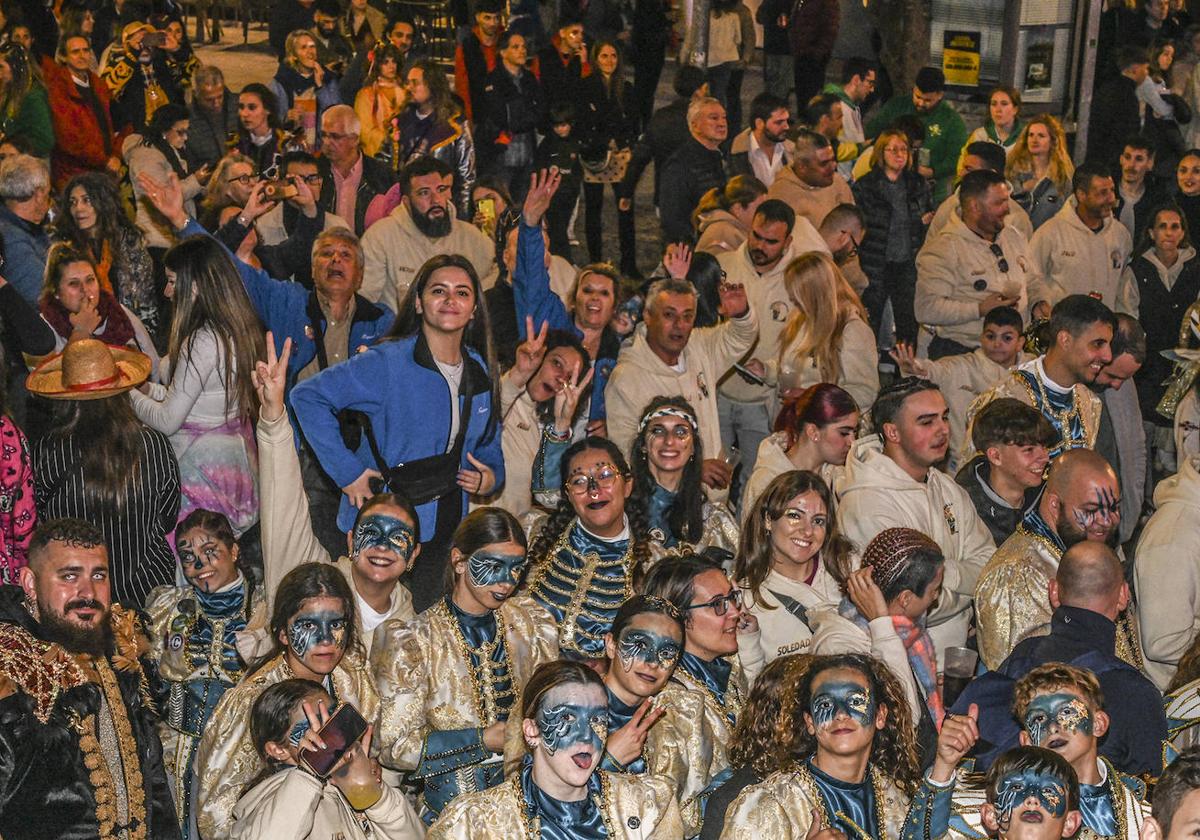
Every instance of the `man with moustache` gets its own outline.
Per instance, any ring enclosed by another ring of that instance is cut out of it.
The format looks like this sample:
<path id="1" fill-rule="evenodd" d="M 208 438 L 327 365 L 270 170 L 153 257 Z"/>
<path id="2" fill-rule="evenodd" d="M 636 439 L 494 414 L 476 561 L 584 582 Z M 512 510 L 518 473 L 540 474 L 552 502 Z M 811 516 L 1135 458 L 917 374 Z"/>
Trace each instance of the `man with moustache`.
<path id="1" fill-rule="evenodd" d="M 0 834 L 11 840 L 30 838 L 109 838 L 159 840 L 181 836 L 164 767 L 147 680 L 140 661 L 139 643 L 144 641 L 135 615 L 111 603 L 107 549 L 99 528 L 78 519 L 63 518 L 42 523 L 31 538 L 28 566 L 20 570 L 20 586 L 0 587 L 0 733 Z"/>
<path id="2" fill-rule="evenodd" d="M 1116 473 L 1102 456 L 1086 448 L 1065 452 L 1052 462 L 1043 495 L 1037 507 L 1026 514 L 1016 532 L 1002 544 L 980 574 L 975 593 L 980 657 L 989 669 L 997 669 L 1020 640 L 1048 632 L 1053 611 L 1047 594 L 1064 551 L 1085 540 L 1115 546 L 1121 519 L 1120 505 L 1121 493 Z M 1141 667 L 1140 648 L 1128 609 L 1117 619 L 1117 655 L 1136 667 Z"/>
<path id="3" fill-rule="evenodd" d="M 496 249 L 491 240 L 476 227 L 455 217 L 452 207 L 454 200 L 454 172 L 448 164 L 432 157 L 421 157 L 406 166 L 400 174 L 400 206 L 368 228 L 362 239 L 364 262 L 362 296 L 373 303 L 381 303 L 395 312 L 408 290 L 408 285 L 426 260 L 439 254 L 460 254 L 471 261 L 486 290 L 496 282 Z"/>

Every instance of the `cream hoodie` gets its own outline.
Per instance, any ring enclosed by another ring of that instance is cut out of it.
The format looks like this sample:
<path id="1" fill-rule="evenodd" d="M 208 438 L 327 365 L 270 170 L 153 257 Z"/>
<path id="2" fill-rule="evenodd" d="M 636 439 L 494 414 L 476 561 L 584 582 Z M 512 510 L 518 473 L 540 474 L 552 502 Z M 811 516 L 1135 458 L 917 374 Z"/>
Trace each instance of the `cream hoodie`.
<path id="1" fill-rule="evenodd" d="M 1016 307 L 1023 317 L 1028 317 L 1031 303 L 1047 298 L 1036 263 L 1029 254 L 1026 239 L 1014 228 L 1005 225 L 993 244 L 969 229 L 958 214 L 952 214 L 944 229 L 936 236 L 930 235 L 916 257 L 917 276 L 914 309 L 917 320 L 939 336 L 970 347 L 978 347 L 983 320 L 979 312 L 979 303 L 994 292 L 1020 296 Z M 992 244 L 1000 246 L 1008 272 L 1001 271 L 1000 259 L 992 250 Z"/>
<path id="2" fill-rule="evenodd" d="M 820 561 L 812 586 L 786 577 L 772 568 L 760 590 L 761 601 L 755 599 L 748 589 L 742 588 L 747 608 L 757 619 L 759 624 L 759 634 L 742 634 L 738 636 L 740 658 L 744 661 L 762 661 L 764 665 L 781 656 L 797 653 L 806 654 L 811 652 L 814 616 L 821 609 L 836 609 L 841 599 L 841 594 L 837 583 L 823 565 Z M 808 626 L 786 609 L 771 593 L 778 593 L 794 599 L 808 610 L 809 622 Z M 853 564 L 860 565 L 856 557 Z"/>
<path id="3" fill-rule="evenodd" d="M 985 525 L 978 515 L 965 489 L 956 484 L 953 478 L 935 469 L 930 469 L 925 482 L 916 481 L 882 451 L 882 443 L 876 434 L 857 440 L 847 460 L 846 471 L 838 487 L 838 522 L 842 532 L 861 552 L 874 536 L 892 526 L 913 528 L 927 535 L 941 546 L 946 562 L 942 594 L 936 607 L 929 615 L 930 631 L 940 659 L 947 646 L 959 646 L 965 643 L 975 588 L 980 572 L 995 550 L 995 545 Z"/>
<path id="4" fill-rule="evenodd" d="M 740 515 L 740 522 L 743 529 L 754 501 L 761 495 L 775 478 L 784 473 L 797 470 L 786 454 L 786 437 L 784 433 L 774 433 L 763 440 L 759 447 L 751 476 L 743 488 Z M 844 466 L 827 463 L 821 465 L 817 472 L 832 492 L 844 470 Z"/>
<path id="5" fill-rule="evenodd" d="M 855 204 L 853 194 L 845 178 L 835 173 L 833 183 L 826 187 L 812 187 L 799 180 L 792 166 L 782 168 L 768 190 L 768 198 L 781 199 L 794 209 L 798 217 L 806 218 L 818 231 L 825 216 L 836 206 L 844 203 Z"/>
<path id="6" fill-rule="evenodd" d="M 1123 273 L 1131 255 L 1132 238 L 1127 228 L 1112 216 L 1105 220 L 1099 234 L 1087 228 L 1076 213 L 1077 199 L 1070 197 L 1059 212 L 1036 231 L 1030 243 L 1030 254 L 1034 268 L 1042 276 L 1049 295 L 1047 299 L 1052 305 L 1070 294 L 1100 293 L 1102 302 L 1115 312 L 1138 316 L 1139 292 L 1136 283 Z M 1038 303 L 1036 296 L 1030 303 Z"/>
<path id="7" fill-rule="evenodd" d="M 734 363 L 746 353 L 757 336 L 758 320 L 752 303 L 747 313 L 741 318 L 728 320 L 717 326 L 694 329 L 676 367 L 669 366 L 652 351 L 646 339 L 644 323 L 638 326 L 632 344 L 623 347 L 606 387 L 608 436 L 628 458 L 644 408 L 656 396 L 683 396 L 696 409 L 704 458 L 719 458 L 722 446 L 717 406 L 717 384 Z"/>
<path id="8" fill-rule="evenodd" d="M 1154 500 L 1157 509 L 1144 528 L 1137 547 L 1134 574 L 1137 597 L 1142 607 L 1137 613 L 1146 674 L 1163 691 L 1174 675 L 1179 659 L 1188 649 L 1200 628 L 1200 455 L 1181 460 L 1179 473 L 1161 481 L 1155 489 Z"/>
<path id="9" fill-rule="evenodd" d="M 402 203 L 387 216 L 379 220 L 364 233 L 361 242 L 365 258 L 364 273 L 360 294 L 370 301 L 383 303 L 398 313 L 398 302 L 403 300 L 410 284 L 421 267 L 431 257 L 442 254 L 458 254 L 467 258 L 475 269 L 485 290 L 493 285 L 497 274 L 495 248 L 487 236 L 471 225 L 457 219 L 452 220 L 451 232 L 446 237 L 431 239 L 416 228 L 406 204 Z"/>
<path id="10" fill-rule="evenodd" d="M 700 213 L 697 227 L 700 235 L 694 250 L 707 252 L 715 256 L 737 249 L 747 240 L 748 230 L 730 211 L 718 208 Z"/>
<path id="11" fill-rule="evenodd" d="M 927 231 L 926 237 L 927 241 L 941 232 L 950 221 L 952 216 L 961 217 L 959 192 L 956 188 L 938 207 Z M 1006 225 L 1014 228 L 1025 237 L 1026 241 L 1032 238 L 1033 232 L 1032 224 L 1027 212 L 1014 200 L 1010 197 L 1008 202 L 1009 212 L 1005 219 Z"/>

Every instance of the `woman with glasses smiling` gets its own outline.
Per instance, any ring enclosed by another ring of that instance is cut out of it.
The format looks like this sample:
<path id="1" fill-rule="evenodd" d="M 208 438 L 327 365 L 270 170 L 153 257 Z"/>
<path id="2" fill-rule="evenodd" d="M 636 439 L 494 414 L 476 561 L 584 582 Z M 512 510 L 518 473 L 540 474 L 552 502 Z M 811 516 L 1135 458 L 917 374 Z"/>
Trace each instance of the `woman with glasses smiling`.
<path id="1" fill-rule="evenodd" d="M 923 243 L 933 209 L 929 182 L 914 169 L 907 137 L 902 131 L 891 129 L 882 132 L 875 143 L 871 159 L 871 170 L 853 184 L 855 202 L 865 217 L 865 234 L 859 248 L 861 266 L 870 283 L 862 296 L 874 328 L 878 331 L 886 302 L 891 300 L 896 327 L 896 340 L 908 343 L 915 343 L 918 327 L 913 310 L 916 284 L 916 256 Z"/>
<path id="2" fill-rule="evenodd" d="M 251 190 L 258 180 L 254 163 L 250 158 L 238 151 L 231 151 L 217 163 L 200 203 L 197 221 L 210 232 L 217 230 L 226 220 L 226 211 L 231 208 L 241 209 L 249 201 Z"/>
<path id="3" fill-rule="evenodd" d="M 706 500 L 701 483 L 702 445 L 696 433 L 698 425 L 695 409 L 682 397 L 655 397 L 644 409 L 632 447 L 632 460 L 634 483 L 631 506 L 647 512 L 653 554 L 658 557 L 668 553 L 698 552 L 722 561 L 732 561 L 739 537 L 738 523 L 725 503 Z"/>

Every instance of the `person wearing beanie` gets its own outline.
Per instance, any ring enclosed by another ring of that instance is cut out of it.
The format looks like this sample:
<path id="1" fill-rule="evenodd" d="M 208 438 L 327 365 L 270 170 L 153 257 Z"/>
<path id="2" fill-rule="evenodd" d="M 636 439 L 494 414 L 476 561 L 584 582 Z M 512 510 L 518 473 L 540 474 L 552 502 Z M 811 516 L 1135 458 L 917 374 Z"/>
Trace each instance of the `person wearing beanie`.
<path id="1" fill-rule="evenodd" d="M 949 195 L 961 151 L 967 140 L 968 133 L 964 122 L 952 105 L 945 101 L 945 76 L 939 68 L 925 66 L 918 73 L 910 95 L 899 94 L 888 101 L 868 123 L 866 134 L 873 138 L 903 115 L 913 114 L 919 118 L 925 130 L 923 149 L 929 149 L 929 160 L 920 162 L 919 172 L 934 182 L 934 203 L 940 203 Z"/>

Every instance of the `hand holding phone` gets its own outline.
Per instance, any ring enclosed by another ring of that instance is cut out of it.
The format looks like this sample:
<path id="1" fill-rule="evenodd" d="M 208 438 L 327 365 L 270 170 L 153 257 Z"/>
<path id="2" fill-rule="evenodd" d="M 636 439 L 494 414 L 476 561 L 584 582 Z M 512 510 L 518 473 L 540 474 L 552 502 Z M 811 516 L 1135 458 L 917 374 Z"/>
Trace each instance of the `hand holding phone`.
<path id="1" fill-rule="evenodd" d="M 343 757 L 366 733 L 369 727 L 367 722 L 353 705 L 344 702 L 331 716 L 322 723 L 318 718 L 320 728 L 317 734 L 317 742 L 325 745 L 321 748 L 315 749 L 303 748 L 300 752 L 299 757 L 300 763 L 321 779 L 328 778 Z"/>

